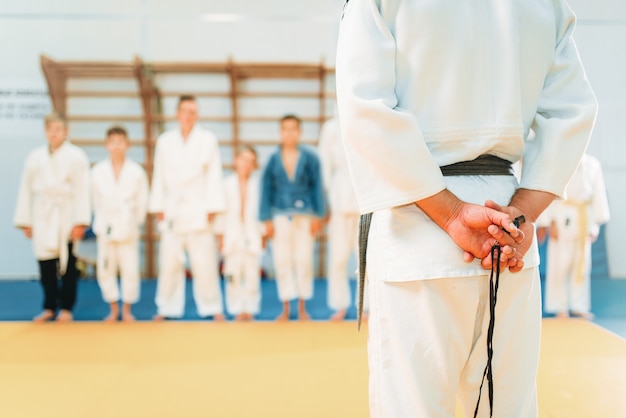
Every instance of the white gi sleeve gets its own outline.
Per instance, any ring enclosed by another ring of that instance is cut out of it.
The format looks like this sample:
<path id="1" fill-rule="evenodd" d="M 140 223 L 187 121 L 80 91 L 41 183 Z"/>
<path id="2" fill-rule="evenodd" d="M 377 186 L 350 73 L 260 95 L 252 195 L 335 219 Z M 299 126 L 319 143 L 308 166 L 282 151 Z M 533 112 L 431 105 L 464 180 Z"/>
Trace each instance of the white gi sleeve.
<path id="1" fill-rule="evenodd" d="M 90 174 L 89 161 L 86 155 L 82 150 L 78 150 L 78 154 L 76 158 L 75 168 L 72 173 L 73 179 L 73 184 L 74 188 L 72 197 L 73 201 L 73 226 L 79 225 L 86 226 L 91 224 L 91 207 L 90 184 Z"/>
<path id="2" fill-rule="evenodd" d="M 163 159 L 163 140 L 161 136 L 156 142 L 153 166 L 153 173 L 148 206 L 149 213 L 163 213 L 165 210 L 165 190 L 164 175 L 163 171 L 165 167 Z"/>
<path id="3" fill-rule="evenodd" d="M 555 13 L 557 32 L 556 44 L 553 63 L 546 76 L 532 128 L 535 134 L 534 139 L 526 142 L 523 160 L 524 168 L 521 178 L 520 187 L 528 189 L 546 191 L 562 197 L 568 182 L 575 170 L 586 148 L 596 116 L 597 104 L 585 73 L 572 35 L 575 27 L 575 16 L 563 0 L 555 0 Z"/>
<path id="4" fill-rule="evenodd" d="M 98 191 L 98 180 L 99 180 L 98 176 L 100 164 L 96 164 L 91 170 L 90 177 L 90 196 L 92 209 L 96 214 L 101 207 L 101 197 Z"/>
<path id="5" fill-rule="evenodd" d="M 222 165 L 218 141 L 214 134 L 209 133 L 211 139 L 209 149 L 209 159 L 208 168 L 206 172 L 205 185 L 205 206 L 207 209 L 207 213 L 216 213 L 223 212 L 225 208 L 224 188 L 223 183 Z"/>
<path id="6" fill-rule="evenodd" d="M 149 188 L 148 179 L 144 169 L 139 165 L 137 165 L 139 174 L 139 179 L 138 192 L 136 198 L 136 218 L 141 226 L 145 221 L 147 213 L 147 209 L 149 194 Z"/>
<path id="7" fill-rule="evenodd" d="M 32 191 L 31 182 L 32 172 L 31 165 L 32 153 L 26 160 L 23 170 L 20 182 L 20 185 L 14 217 L 14 225 L 17 227 L 32 227 L 32 218 L 33 214 L 32 209 Z"/>
<path id="8" fill-rule="evenodd" d="M 380 0 L 353 0 L 346 4 L 340 30 L 337 51 L 336 67 L 337 99 L 342 136 L 360 211 L 364 213 L 414 202 L 435 194 L 445 188 L 444 179 L 424 140 L 422 132 L 414 115 L 398 106 L 398 99 L 396 95 L 395 40 L 380 12 Z"/>
<path id="9" fill-rule="evenodd" d="M 596 159 L 592 157 L 591 162 L 593 177 L 593 192 L 591 206 L 592 204 L 593 220 L 592 220 L 597 226 L 607 223 L 610 219 L 609 205 L 606 190 L 602 169 L 600 162 Z"/>
<path id="10" fill-rule="evenodd" d="M 226 233 L 229 215 L 229 212 L 232 210 L 231 205 L 231 197 L 228 188 L 230 185 L 229 179 L 225 179 L 223 184 L 224 206 L 223 211 L 217 214 L 214 221 L 213 226 L 213 230 L 216 235 L 223 235 Z"/>
<path id="11" fill-rule="evenodd" d="M 332 126 L 330 126 L 331 121 L 327 121 L 322 127 L 318 145 L 318 152 L 322 167 L 322 175 L 325 193 L 328 195 L 330 188 L 330 183 L 333 169 L 332 152 L 332 146 L 331 142 L 335 139 L 333 137 Z"/>

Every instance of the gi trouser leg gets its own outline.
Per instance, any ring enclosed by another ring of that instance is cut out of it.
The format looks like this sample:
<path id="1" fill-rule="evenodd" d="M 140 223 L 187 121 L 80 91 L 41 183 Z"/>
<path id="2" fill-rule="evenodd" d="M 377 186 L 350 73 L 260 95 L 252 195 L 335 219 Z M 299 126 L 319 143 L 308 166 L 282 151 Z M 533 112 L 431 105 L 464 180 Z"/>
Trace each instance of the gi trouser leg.
<path id="1" fill-rule="evenodd" d="M 58 305 L 58 259 L 52 259 L 50 260 L 38 260 L 38 262 L 40 273 L 40 282 L 44 293 L 43 308 L 47 310 L 57 311 Z"/>
<path id="2" fill-rule="evenodd" d="M 186 234 L 185 245 L 189 257 L 193 278 L 192 282 L 194 299 L 199 316 L 205 317 L 223 313 L 222 296 L 219 278 L 219 270 L 217 258 L 217 247 L 215 237 L 211 231 L 208 230 L 204 231 L 196 231 Z"/>
<path id="3" fill-rule="evenodd" d="M 370 412 L 372 418 L 454 418 L 457 395 L 467 417 L 473 416 L 487 359 L 486 337 L 489 320 L 489 275 L 400 282 L 385 281 L 385 264 L 374 224 L 370 233 L 367 262 L 370 307 L 368 352 L 370 372 Z M 538 268 L 531 268 L 518 273 L 503 272 L 500 277 L 493 344 L 494 398 L 493 417 L 532 418 L 537 416 L 536 386 L 535 381 L 538 364 L 541 321 L 541 300 Z M 487 388 L 485 383 L 478 417 L 489 417 L 489 410 Z"/>
<path id="4" fill-rule="evenodd" d="M 76 266 L 77 259 L 73 253 L 73 243 L 68 243 L 68 262 L 66 271 L 61 278 L 62 283 L 60 295 L 60 307 L 64 310 L 72 311 L 76 301 L 79 275 L 79 272 Z"/>
<path id="5" fill-rule="evenodd" d="M 329 268 L 327 294 L 328 306 L 335 311 L 346 309 L 350 306 L 351 298 L 347 267 L 352 252 L 358 253 L 356 248 L 358 237 L 358 229 L 359 215 L 348 215 L 339 213 L 331 216 L 328 229 L 329 255 Z"/>

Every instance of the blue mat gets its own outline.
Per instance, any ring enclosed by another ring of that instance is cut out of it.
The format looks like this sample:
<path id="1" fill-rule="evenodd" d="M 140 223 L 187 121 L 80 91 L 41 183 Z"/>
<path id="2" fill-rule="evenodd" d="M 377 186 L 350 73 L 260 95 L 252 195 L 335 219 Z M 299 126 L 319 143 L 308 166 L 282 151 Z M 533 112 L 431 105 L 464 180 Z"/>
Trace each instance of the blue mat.
<path id="1" fill-rule="evenodd" d="M 626 293 L 626 280 L 609 280 L 603 227 L 600 235 L 592 249 L 593 260 L 592 279 L 592 311 L 596 314 L 598 323 L 610 321 L 619 334 L 626 336 L 626 304 L 623 300 Z M 42 291 L 38 281 L 0 281 L 0 321 L 28 321 L 41 311 Z M 88 321 L 100 320 L 108 314 L 108 305 L 103 301 L 96 281 L 92 279 L 80 280 L 78 299 L 75 309 L 75 319 Z M 256 320 L 273 320 L 281 313 L 281 305 L 277 296 L 276 284 L 274 280 L 261 280 L 262 305 L 260 314 L 256 316 Z M 317 279 L 314 283 L 314 296 L 307 304 L 307 309 L 313 320 L 328 320 L 333 313 L 326 304 L 327 280 Z M 132 308 L 138 320 L 149 320 L 156 314 L 155 300 L 156 280 L 143 280 L 141 287 L 141 300 Z M 183 320 L 203 320 L 197 314 L 191 291 L 191 282 L 187 280 L 186 291 L 186 306 Z M 347 319 L 356 320 L 356 310 L 353 305 L 348 311 Z M 540 256 L 545 260 L 546 244 L 540 246 Z M 545 271 L 545 262 L 539 267 L 543 282 Z M 297 311 L 297 302 L 292 302 L 291 308 L 292 314 Z M 353 294 L 356 286 L 355 280 L 350 281 Z"/>
<path id="2" fill-rule="evenodd" d="M 0 321 L 20 321 L 29 320 L 41 311 L 42 291 L 38 281 L 0 281 Z M 626 304 L 623 299 L 626 294 L 626 280 L 597 279 L 592 279 L 592 309 L 598 319 L 623 319 L 626 327 Z M 75 319 L 89 321 L 100 320 L 108 314 L 108 305 L 103 301 L 96 281 L 92 279 L 80 280 L 78 299 L 75 309 Z M 256 320 L 273 320 L 281 313 L 281 305 L 277 296 L 275 280 L 263 280 L 261 284 L 262 294 L 262 304 L 260 314 L 256 316 Z M 149 320 L 156 314 L 155 300 L 156 280 L 143 280 L 141 287 L 141 300 L 132 309 L 138 320 Z M 305 305 L 313 320 L 328 320 L 333 313 L 326 304 L 326 280 L 317 279 L 314 285 L 314 297 Z M 196 311 L 191 289 L 191 282 L 188 281 L 186 287 L 186 305 L 183 320 L 201 320 Z M 353 305 L 348 311 L 347 319 L 352 320 L 356 319 L 356 310 Z M 296 302 L 291 302 L 292 313 L 296 312 L 297 306 Z M 355 290 L 355 281 L 351 280 L 351 288 Z"/>
<path id="3" fill-rule="evenodd" d="M 30 320 L 42 310 L 42 290 L 38 281 L 0 281 L 0 321 L 19 321 Z M 79 282 L 78 299 L 74 312 L 75 320 L 88 321 L 100 320 L 108 314 L 109 310 L 108 305 L 102 299 L 97 282 L 93 279 L 84 279 Z M 280 314 L 282 307 L 277 296 L 276 284 L 274 280 L 261 280 L 262 298 L 261 313 L 256 316 L 256 320 L 273 320 Z M 137 320 L 150 320 L 156 313 L 155 298 L 156 280 L 143 280 L 141 286 L 141 300 L 132 308 Z M 314 297 L 306 303 L 307 309 L 313 320 L 327 320 L 333 313 L 326 304 L 326 280 L 317 279 L 314 283 Z M 186 305 L 183 320 L 202 320 L 197 313 L 193 299 L 191 281 L 186 282 Z M 356 311 L 353 306 L 348 312 L 348 319 L 356 319 Z M 297 302 L 293 301 L 291 305 L 292 314 L 297 312 Z M 355 281 L 350 280 L 353 292 L 355 288 Z M 227 315 L 228 320 L 233 318 Z M 222 281 L 222 293 L 224 288 Z"/>

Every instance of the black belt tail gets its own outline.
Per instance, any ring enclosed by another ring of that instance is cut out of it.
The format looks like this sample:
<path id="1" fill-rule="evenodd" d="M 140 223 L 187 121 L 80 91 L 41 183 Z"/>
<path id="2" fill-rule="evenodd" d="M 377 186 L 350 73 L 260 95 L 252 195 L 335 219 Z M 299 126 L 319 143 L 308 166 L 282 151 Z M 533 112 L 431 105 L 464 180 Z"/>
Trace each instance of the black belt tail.
<path id="1" fill-rule="evenodd" d="M 358 330 L 360 330 L 363 314 L 365 284 L 366 268 L 366 260 L 368 240 L 369 232 L 373 213 L 368 213 L 360 216 L 359 227 L 359 239 L 358 270 L 359 274 L 358 287 L 358 291 L 357 322 Z"/>

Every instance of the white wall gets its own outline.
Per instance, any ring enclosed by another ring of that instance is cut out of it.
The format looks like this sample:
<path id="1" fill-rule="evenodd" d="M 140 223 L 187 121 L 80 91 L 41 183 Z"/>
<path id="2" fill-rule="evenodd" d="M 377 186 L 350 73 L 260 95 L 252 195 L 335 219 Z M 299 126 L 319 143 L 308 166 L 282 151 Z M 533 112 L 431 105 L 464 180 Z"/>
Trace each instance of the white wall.
<path id="1" fill-rule="evenodd" d="M 45 88 L 39 61 L 42 53 L 58 60 L 114 60 L 127 62 L 137 55 L 148 61 L 210 61 L 223 62 L 230 58 L 240 62 L 292 62 L 319 63 L 324 59 L 329 66 L 333 65 L 336 28 L 343 0 L 230 0 L 226 1 L 208 0 L 80 0 L 0 0 L 0 34 L 2 58 L 0 69 L 0 91 L 20 87 Z M 44 141 L 42 122 L 36 119 L 5 119 L 0 108 L 0 141 L 8 152 L 0 154 L 0 186 L 3 198 L 0 202 L 0 278 L 37 277 L 37 270 L 29 242 L 11 225 L 21 167 L 28 152 Z M 109 124 L 104 123 L 94 131 L 94 124 L 73 123 L 70 127 L 72 137 L 97 141 Z M 70 99 L 69 110 L 72 114 L 109 113 L 102 105 L 83 99 Z M 266 127 L 242 126 L 241 137 L 268 139 L 276 136 L 276 126 Z M 140 114 L 138 102 L 107 101 L 111 114 Z M 230 111 L 215 100 L 200 103 L 202 113 L 217 115 Z M 211 127 L 223 139 L 231 137 L 229 129 L 214 123 Z M 127 123 L 132 138 L 142 138 L 141 125 Z M 241 112 L 251 111 L 258 115 L 258 106 L 250 101 L 241 103 Z M 88 148 L 91 160 L 98 160 L 104 156 L 102 149 Z M 317 134 L 316 126 L 305 126 L 304 137 L 315 138 Z M 286 112 L 285 102 L 273 105 L 275 111 Z M 172 107 L 176 99 L 167 99 L 163 106 Z M 168 79 L 161 79 L 160 86 L 168 87 Z M 132 155 L 141 161 L 140 152 Z M 171 84 L 180 86 L 181 79 Z M 300 111 L 307 112 L 306 104 Z"/>
<path id="2" fill-rule="evenodd" d="M 316 63 L 324 57 L 330 62 L 334 62 L 334 41 L 342 0 L 227 0 L 109 0 L 105 2 L 97 0 L 26 0 L 22 1 L 0 0 L 0 12 L 3 60 L 0 76 L 18 74 L 36 78 L 40 76 L 38 56 L 42 52 L 60 60 L 72 59 L 89 60 L 128 60 L 137 54 L 149 61 L 222 61 L 230 56 L 239 61 L 300 61 Z M 3 42 L 12 39 L 16 42 Z"/>
<path id="3" fill-rule="evenodd" d="M 599 112 L 597 121 L 589 147 L 589 153 L 597 157 L 602 162 L 612 218 L 606 229 L 610 273 L 612 277 L 626 278 L 626 258 L 622 247 L 623 237 L 626 233 L 626 219 L 623 215 L 626 211 L 626 49 L 626 3 L 622 0 L 604 0 L 600 1 L 570 0 L 570 4 L 579 19 L 575 36 L 583 62 L 599 103 Z"/>
<path id="4" fill-rule="evenodd" d="M 0 69 L 0 90 L 17 86 L 36 88 L 45 87 L 38 59 L 42 53 L 59 60 L 110 60 L 129 61 L 137 54 L 147 61 L 225 61 L 230 57 L 241 62 L 296 62 L 319 63 L 323 58 L 330 67 L 334 64 L 336 28 L 343 0 L 87 0 L 0 0 L 0 42 L 3 60 Z M 591 81 L 600 103 L 600 113 L 589 151 L 603 162 L 613 217 L 607 229 L 611 275 L 626 278 L 626 259 L 620 252 L 620 237 L 626 233 L 626 218 L 618 216 L 626 211 L 626 196 L 624 182 L 626 175 L 626 117 L 626 7 L 624 0 L 569 0 L 579 19 L 576 38 Z M 11 225 L 19 174 L 27 151 L 44 141 L 40 120 L 5 120 L 0 111 L 0 141 L 7 152 L 0 154 L 0 189 L 4 198 L 0 202 L 0 278 L 35 277 L 36 271 L 29 244 Z M 253 127 L 242 129 L 242 135 L 252 138 L 258 131 Z M 78 112 L 89 104 L 76 102 L 70 105 Z M 72 126 L 73 133 L 84 138 L 81 126 Z M 305 136 L 315 136 L 312 128 Z M 139 111 L 130 105 L 128 112 Z"/>

